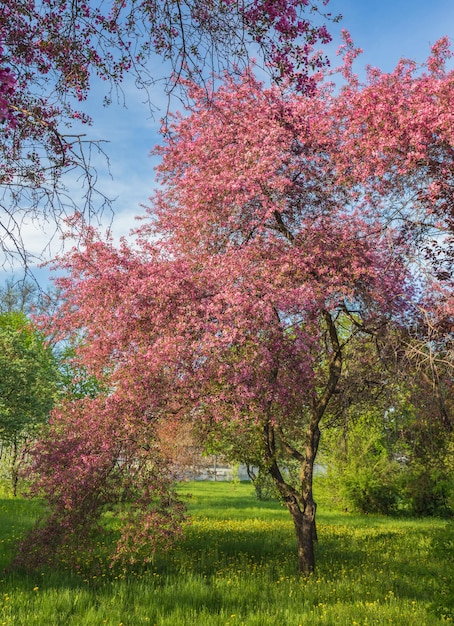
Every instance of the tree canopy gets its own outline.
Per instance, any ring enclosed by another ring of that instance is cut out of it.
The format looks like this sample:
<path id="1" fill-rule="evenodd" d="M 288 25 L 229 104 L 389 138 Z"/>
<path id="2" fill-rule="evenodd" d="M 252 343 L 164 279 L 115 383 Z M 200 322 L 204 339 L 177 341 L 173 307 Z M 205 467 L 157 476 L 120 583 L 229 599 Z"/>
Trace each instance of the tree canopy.
<path id="1" fill-rule="evenodd" d="M 42 424 L 48 416 L 54 403 L 57 390 L 57 381 L 56 364 L 51 350 L 45 343 L 43 338 L 22 312 L 0 313 L 0 340 L 1 344 L 0 357 L 0 437 L 3 442 L 9 443 L 16 439 L 32 435 L 37 425 Z"/>
<path id="2" fill-rule="evenodd" d="M 19 457 L 25 443 L 35 439 L 39 429 L 48 419 L 58 393 L 58 373 L 56 360 L 51 349 L 46 343 L 43 336 L 22 312 L 13 311 L 0 314 L 0 441 L 2 445 L 2 456 L 8 450 L 10 459 L 10 470 L 14 496 L 17 492 Z"/>
<path id="3" fill-rule="evenodd" d="M 446 40 L 438 43 L 422 71 L 406 60 L 388 75 L 372 69 L 363 85 L 350 70 L 355 51 L 346 37 L 342 70 L 345 82 L 340 90 L 327 79 L 320 80 L 311 96 L 262 86 L 248 69 L 239 77 L 226 76 L 223 85 L 209 90 L 194 83 L 188 86 L 193 104 L 190 114 L 175 116 L 164 145 L 156 150 L 163 157 L 158 172 L 161 185 L 132 247 L 124 241 L 118 248 L 76 219 L 71 224 L 84 243 L 55 262 L 68 275 L 58 280 L 63 302 L 49 324 L 64 338 L 78 336 L 77 359 L 102 383 L 103 392 L 94 398 L 76 398 L 55 410 L 48 435 L 35 449 L 36 488 L 47 496 L 53 511 L 47 526 L 29 540 L 36 547 L 47 541 L 52 530 L 63 547 L 77 526 L 79 538 L 119 492 L 133 494 L 148 532 L 140 537 L 152 540 L 153 518 L 151 486 L 165 489 L 172 473 L 156 463 L 159 451 L 158 425 L 169 416 L 203 426 L 226 424 L 238 442 L 254 440 L 264 468 L 270 473 L 292 517 L 296 531 L 299 569 L 306 574 L 314 570 L 315 504 L 312 487 L 315 460 L 326 417 L 344 381 L 347 363 L 366 366 L 376 342 L 401 329 L 410 342 L 422 339 L 421 311 L 430 316 L 433 324 L 452 317 L 452 283 L 425 262 L 424 249 L 439 231 L 451 237 L 447 205 L 452 165 L 449 148 L 453 143 L 452 109 L 454 74 L 444 69 L 443 61 L 450 55 Z M 133 544 L 134 524 L 128 524 L 115 559 Z M 285 470 L 289 458 L 299 464 L 298 483 L 288 481 Z"/>

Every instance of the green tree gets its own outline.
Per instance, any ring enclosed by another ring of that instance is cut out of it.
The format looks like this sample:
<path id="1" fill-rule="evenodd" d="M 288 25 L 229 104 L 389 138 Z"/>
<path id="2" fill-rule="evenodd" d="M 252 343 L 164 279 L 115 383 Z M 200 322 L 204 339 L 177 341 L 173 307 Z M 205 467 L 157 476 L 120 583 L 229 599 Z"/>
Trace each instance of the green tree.
<path id="1" fill-rule="evenodd" d="M 35 435 L 37 428 L 45 422 L 55 401 L 58 383 L 58 371 L 56 361 L 51 349 L 23 312 L 0 313 L 0 438 L 2 449 L 8 453 L 13 493 L 17 494 L 18 474 L 21 453 L 24 449 L 24 444 Z"/>
<path id="2" fill-rule="evenodd" d="M 370 346 L 356 342 L 350 346 L 353 357 L 362 354 L 368 358 L 345 360 L 344 376 L 335 399 L 330 408 L 331 427 L 326 433 L 323 443 L 322 455 L 332 492 L 345 508 L 368 512 L 391 513 L 398 508 L 416 515 L 450 515 L 453 511 L 454 480 L 453 449 L 453 389 L 452 366 L 449 362 L 445 342 L 425 341 L 423 332 L 418 338 L 415 328 L 392 329 L 376 338 L 375 344 Z"/>
<path id="3" fill-rule="evenodd" d="M 17 280 L 11 278 L 6 280 L 4 285 L 0 290 L 0 313 L 22 312 L 27 315 L 30 314 L 33 307 L 37 305 L 39 300 L 39 289 L 36 283 L 29 280 Z"/>

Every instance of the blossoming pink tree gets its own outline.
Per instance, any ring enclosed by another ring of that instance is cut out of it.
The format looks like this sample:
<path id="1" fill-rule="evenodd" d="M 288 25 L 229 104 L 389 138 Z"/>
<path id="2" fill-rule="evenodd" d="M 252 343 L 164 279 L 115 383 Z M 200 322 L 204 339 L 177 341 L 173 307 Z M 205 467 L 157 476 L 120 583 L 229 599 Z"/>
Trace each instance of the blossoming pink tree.
<path id="1" fill-rule="evenodd" d="M 454 345 L 453 325 L 454 199 L 454 117 L 451 105 L 454 89 L 453 53 L 447 38 L 442 38 L 432 48 L 432 53 L 424 67 L 420 68 L 410 60 L 402 60 L 391 74 L 385 74 L 374 68 L 369 68 L 367 84 L 361 84 L 347 65 L 344 70 L 348 82 L 334 105 L 334 115 L 345 115 L 345 123 L 342 130 L 343 151 L 338 156 L 339 168 L 348 185 L 356 185 L 360 208 L 375 212 L 384 224 L 391 224 L 400 231 L 402 237 L 413 241 L 412 262 L 418 267 L 419 277 L 425 284 L 426 293 L 417 310 L 420 330 L 417 339 L 418 349 L 409 349 L 418 358 L 423 356 L 436 367 L 436 359 L 432 347 L 439 346 L 443 369 L 452 357 Z M 347 38 L 345 48 L 348 60 L 356 56 L 351 41 Z M 353 161 L 347 155 L 355 153 L 358 158 Z"/>
<path id="2" fill-rule="evenodd" d="M 151 469 L 137 489 L 141 491 L 164 475 L 154 461 L 159 450 L 156 426 L 169 416 L 203 426 L 226 426 L 237 441 L 253 441 L 263 468 L 271 475 L 291 515 L 296 532 L 299 570 L 306 574 L 314 571 L 315 505 L 313 493 L 314 465 L 326 412 L 340 385 L 346 360 L 367 358 L 368 350 L 352 355 L 352 346 L 384 336 L 389 325 L 410 327 L 415 308 L 422 301 L 411 275 L 421 239 L 440 227 L 439 184 L 444 185 L 451 163 L 435 157 L 452 144 L 452 74 L 440 68 L 447 50 L 443 43 L 436 48 L 426 73 L 418 74 L 414 65 L 401 63 L 391 75 L 372 70 L 367 83 L 361 86 L 351 71 L 352 48 L 347 41 L 344 67 L 346 86 L 340 91 L 322 80 L 312 96 L 284 95 L 276 88 L 264 89 L 248 71 L 237 80 L 227 77 L 222 86 L 210 92 L 193 84 L 188 87 L 194 105 L 190 115 L 177 116 L 161 149 L 160 187 L 133 247 L 124 242 L 118 249 L 82 226 L 84 246 L 56 262 L 69 273 L 59 281 L 64 301 L 51 323 L 63 338 L 78 338 L 77 358 L 104 383 L 105 393 L 92 403 L 71 402 L 55 412 L 48 434 L 35 451 L 36 488 L 44 494 L 58 514 L 45 529 L 50 530 L 58 519 L 68 533 L 89 505 L 93 520 L 101 515 L 105 486 L 103 458 L 116 478 L 126 457 L 132 466 Z M 290 459 L 299 465 L 299 479 L 292 483 L 285 470 Z M 77 445 L 71 444 L 75 411 L 77 418 Z M 128 544 L 127 539 L 119 544 L 120 555 Z M 108 501 L 115 496 L 115 481 Z M 152 501 L 138 497 L 147 507 Z"/>
<path id="3" fill-rule="evenodd" d="M 213 70 L 244 62 L 251 44 L 260 50 L 263 58 L 275 80 L 285 76 L 303 91 L 312 89 L 311 67 L 322 66 L 326 60 L 322 55 L 312 58 L 312 46 L 331 41 L 324 22 L 333 18 L 322 12 L 327 0 L 311 2 L 312 12 L 308 0 L 253 0 L 239 4 L 228 0 L 179 2 L 140 0 L 112 0 L 108 2 L 67 2 L 63 0 L 12 0 L 0 6 L 0 127 L 2 134 L 0 149 L 0 245 L 6 257 L 17 256 L 27 265 L 28 253 L 20 239 L 23 217 L 58 221 L 59 216 L 73 213 L 76 207 L 65 183 L 64 175 L 70 172 L 84 184 L 79 196 L 85 199 L 85 211 L 87 218 L 108 203 L 108 199 L 97 191 L 94 153 L 102 152 L 102 144 L 85 135 L 79 123 L 89 123 L 83 104 L 94 74 L 107 81 L 106 102 L 110 99 L 126 73 L 132 74 L 139 85 L 149 87 L 159 79 L 150 68 L 150 59 L 156 54 L 168 63 L 169 69 L 164 88 L 169 94 L 177 87 L 179 77 L 190 75 L 201 82 L 207 65 Z"/>

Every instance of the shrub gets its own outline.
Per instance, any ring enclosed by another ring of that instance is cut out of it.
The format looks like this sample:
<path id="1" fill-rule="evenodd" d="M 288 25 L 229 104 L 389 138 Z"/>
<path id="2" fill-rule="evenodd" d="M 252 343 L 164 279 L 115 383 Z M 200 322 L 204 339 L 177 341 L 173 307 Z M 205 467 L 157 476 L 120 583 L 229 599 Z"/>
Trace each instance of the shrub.
<path id="1" fill-rule="evenodd" d="M 433 466 L 419 462 L 416 462 L 410 467 L 404 483 L 404 494 L 405 498 L 408 502 L 411 513 L 417 516 L 430 516 L 449 517 L 453 515 L 454 493 L 454 478 L 449 470 L 443 463 Z"/>
<path id="2" fill-rule="evenodd" d="M 363 513 L 377 513 L 389 515 L 397 510 L 399 502 L 399 495 L 398 474 L 396 463 L 387 459 L 385 455 L 381 455 L 373 464 L 369 463 L 370 459 L 365 459 L 363 464 L 352 463 L 347 466 L 341 478 L 340 489 L 340 495 L 347 508 Z"/>

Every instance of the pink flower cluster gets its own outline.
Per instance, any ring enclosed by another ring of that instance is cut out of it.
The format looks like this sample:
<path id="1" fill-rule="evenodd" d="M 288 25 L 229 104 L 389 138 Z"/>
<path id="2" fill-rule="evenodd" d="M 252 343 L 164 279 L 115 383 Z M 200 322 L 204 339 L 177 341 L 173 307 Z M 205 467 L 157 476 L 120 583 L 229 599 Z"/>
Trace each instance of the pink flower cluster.
<path id="1" fill-rule="evenodd" d="M 315 87 L 314 78 L 309 75 L 308 68 L 315 70 L 319 69 L 327 64 L 327 59 L 318 53 L 314 52 L 314 47 L 319 43 L 323 45 L 329 43 L 332 39 L 325 25 L 316 26 L 303 16 L 309 4 L 308 0 L 253 0 L 250 4 L 246 4 L 241 10 L 247 25 L 255 42 L 263 46 L 264 51 L 275 78 L 279 81 L 284 80 L 288 82 L 299 92 L 312 92 Z M 328 4 L 328 0 L 324 0 L 323 5 Z M 327 15 L 331 19 L 337 19 Z"/>
<path id="2" fill-rule="evenodd" d="M 6 67 L 2 67 L 3 63 L 3 49 L 0 45 L 0 123 L 5 123 L 13 127 L 15 127 L 17 123 L 14 113 L 11 107 L 11 97 L 14 93 L 17 86 L 17 82 L 10 68 Z"/>

